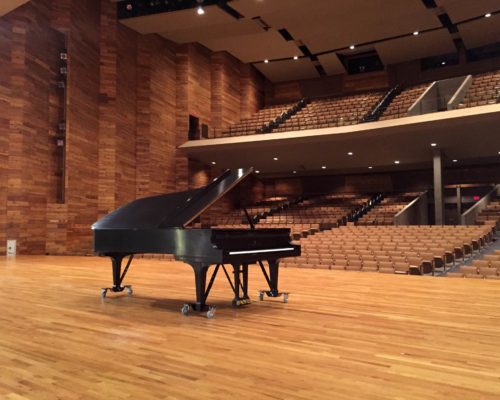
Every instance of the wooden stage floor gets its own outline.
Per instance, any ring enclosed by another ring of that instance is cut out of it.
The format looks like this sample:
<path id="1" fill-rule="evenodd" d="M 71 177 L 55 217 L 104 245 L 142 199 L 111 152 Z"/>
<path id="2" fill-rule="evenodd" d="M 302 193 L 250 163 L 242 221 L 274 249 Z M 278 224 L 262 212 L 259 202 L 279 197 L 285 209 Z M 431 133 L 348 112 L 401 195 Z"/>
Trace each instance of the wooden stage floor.
<path id="1" fill-rule="evenodd" d="M 215 319 L 209 320 L 199 315 L 182 316 L 179 307 L 194 296 L 193 273 L 188 265 L 140 259 L 131 268 L 127 282 L 134 285 L 134 297 L 110 295 L 103 303 L 100 298 L 100 287 L 110 285 L 111 269 L 108 259 L 85 257 L 21 257 L 14 259 L 0 258 L 0 400 L 41 399 L 111 399 L 304 399 L 500 399 L 500 281 L 490 281 L 387 275 L 372 273 L 290 269 L 281 270 L 281 288 L 291 291 L 289 304 L 272 301 L 258 302 L 256 293 L 264 284 L 257 270 L 251 272 L 250 281 L 255 303 L 240 309 L 230 307 L 230 292 L 221 276 L 215 286 L 211 301 L 218 307 Z"/>

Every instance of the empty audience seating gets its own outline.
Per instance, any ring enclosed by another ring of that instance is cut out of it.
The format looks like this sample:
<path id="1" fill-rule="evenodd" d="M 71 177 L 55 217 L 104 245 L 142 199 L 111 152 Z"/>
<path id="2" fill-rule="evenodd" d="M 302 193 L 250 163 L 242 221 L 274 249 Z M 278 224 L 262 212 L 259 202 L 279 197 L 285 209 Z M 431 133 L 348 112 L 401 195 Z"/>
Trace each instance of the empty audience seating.
<path id="1" fill-rule="evenodd" d="M 379 120 L 385 120 L 405 117 L 408 116 L 408 110 L 423 93 L 428 88 L 429 84 L 421 84 L 419 85 L 411 86 L 405 89 L 395 97 L 383 113 Z"/>
<path id="2" fill-rule="evenodd" d="M 491 227 L 485 226 L 344 226 L 334 229 L 328 230 L 301 240 L 302 255 L 294 259 L 284 259 L 285 266 L 298 267 L 321 268 L 340 270 L 377 271 L 382 273 L 423 274 L 453 266 L 456 260 L 463 260 L 471 257 L 474 251 L 478 251 L 491 241 Z"/>
<path id="3" fill-rule="evenodd" d="M 497 198 L 489 203 L 484 210 L 480 212 L 476 220 L 478 224 L 483 225 L 488 225 L 493 227 L 496 229 L 500 228 L 500 199 Z"/>
<path id="4" fill-rule="evenodd" d="M 239 122 L 229 127 L 229 129 L 218 134 L 216 134 L 216 137 L 238 136 L 256 134 L 258 130 L 278 117 L 293 107 L 296 103 L 289 103 L 291 104 L 276 105 L 267 107 L 260 110 L 251 117 L 247 119 L 243 119 Z"/>
<path id="5" fill-rule="evenodd" d="M 398 194 L 385 196 L 380 203 L 375 206 L 357 222 L 358 225 L 394 225 L 394 217 L 410 202 L 420 195 L 420 193 L 407 192 L 409 193 Z"/>
<path id="6" fill-rule="evenodd" d="M 451 277 L 469 278 L 480 279 L 500 279 L 500 249 L 491 254 L 483 256 L 481 260 L 474 260 L 470 266 L 460 266 L 459 270 L 452 272 L 448 272 L 446 276 Z"/>
<path id="7" fill-rule="evenodd" d="M 311 100 L 305 107 L 290 118 L 273 131 L 278 132 L 291 131 L 332 127 L 357 124 L 376 104 L 384 93 L 378 92 L 370 92 L 366 93 L 340 97 L 332 97 L 316 99 Z"/>
<path id="8" fill-rule="evenodd" d="M 459 105 L 459 108 L 462 108 L 480 106 L 497 103 L 500 95 L 500 69 L 498 71 L 480 74 L 473 76 L 473 80 L 463 100 Z"/>

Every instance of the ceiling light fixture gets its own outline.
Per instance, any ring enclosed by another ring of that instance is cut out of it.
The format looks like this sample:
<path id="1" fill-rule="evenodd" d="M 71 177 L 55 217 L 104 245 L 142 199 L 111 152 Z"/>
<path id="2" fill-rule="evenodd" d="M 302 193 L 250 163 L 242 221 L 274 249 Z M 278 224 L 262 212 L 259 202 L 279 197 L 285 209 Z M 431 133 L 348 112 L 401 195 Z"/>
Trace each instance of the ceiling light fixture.
<path id="1" fill-rule="evenodd" d="M 395 164 L 400 164 L 400 161 L 399 160 L 395 160 L 394 163 Z"/>
<path id="2" fill-rule="evenodd" d="M 368 169 L 373 169 L 373 167 L 371 166 L 369 166 Z"/>
<path id="3" fill-rule="evenodd" d="M 294 170 L 293 173 L 294 174 L 296 174 L 298 172 Z"/>
<path id="4" fill-rule="evenodd" d="M 201 5 L 197 7 L 197 14 L 200 15 L 204 15 L 205 13 L 205 12 L 202 6 Z"/>
<path id="5" fill-rule="evenodd" d="M 268 62 L 269 64 L 269 60 L 267 59 L 265 59 L 264 62 L 265 63 L 267 64 Z"/>
<path id="6" fill-rule="evenodd" d="M 273 159 L 274 161 L 278 161 L 278 157 L 274 157 Z"/>
<path id="7" fill-rule="evenodd" d="M 325 169 L 326 169 L 326 166 L 323 166 L 320 168 Z"/>
<path id="8" fill-rule="evenodd" d="M 261 172 L 258 170 L 256 170 L 255 173 L 258 174 Z"/>
<path id="9" fill-rule="evenodd" d="M 437 145 L 437 143 L 431 143 L 431 145 L 430 143 L 431 147 L 436 147 Z"/>
<path id="10" fill-rule="evenodd" d="M 452 161 L 453 163 L 457 163 L 459 161 L 457 159 L 453 159 Z"/>
<path id="11" fill-rule="evenodd" d="M 441 64 L 442 65 L 444 65 L 442 66 L 446 65 L 446 61 L 442 61 Z"/>
<path id="12" fill-rule="evenodd" d="M 216 165 L 216 162 L 214 161 L 211 162 L 212 165 Z"/>
<path id="13" fill-rule="evenodd" d="M 418 36 L 419 35 L 419 31 L 414 31 L 413 34 L 414 36 Z"/>
<path id="14" fill-rule="evenodd" d="M 347 154 L 350 156 L 354 155 L 353 154 L 353 152 L 348 152 Z"/>
<path id="15" fill-rule="evenodd" d="M 298 56 L 294 56 L 293 59 L 294 60 L 298 60 L 299 57 Z"/>
<path id="16" fill-rule="evenodd" d="M 354 50 L 355 49 L 355 45 L 350 45 L 349 48 L 350 50 Z"/>
<path id="17" fill-rule="evenodd" d="M 491 13 L 487 13 L 483 16 L 486 18 L 489 18 L 493 15 Z"/>

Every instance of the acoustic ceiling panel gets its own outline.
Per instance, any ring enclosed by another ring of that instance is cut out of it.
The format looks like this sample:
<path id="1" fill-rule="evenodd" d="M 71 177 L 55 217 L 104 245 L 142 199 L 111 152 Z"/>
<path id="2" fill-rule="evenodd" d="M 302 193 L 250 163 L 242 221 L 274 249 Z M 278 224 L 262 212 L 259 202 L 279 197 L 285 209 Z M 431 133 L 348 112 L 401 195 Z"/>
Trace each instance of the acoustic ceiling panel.
<path id="1" fill-rule="evenodd" d="M 467 49 L 469 49 L 493 43 L 500 42 L 500 15 L 489 18 L 485 18 L 480 20 L 476 20 L 459 26 L 459 31 Z"/>
<path id="2" fill-rule="evenodd" d="M 277 0 L 267 1 L 245 0 L 237 0 L 230 3 L 234 8 L 247 17 L 253 17 L 258 16 L 275 29 L 286 28 L 296 40 L 302 40 L 312 52 L 320 52 L 351 45 L 399 35 L 425 29 L 439 27 L 440 23 L 435 14 L 426 9 L 420 0 L 362 0 L 338 1 L 334 2 L 330 0 Z"/>
<path id="3" fill-rule="evenodd" d="M 286 42 L 279 33 L 273 30 L 264 31 L 260 30 L 256 33 L 244 35 L 223 37 L 214 39 L 209 38 L 201 39 L 200 43 L 214 51 L 220 51 L 224 50 L 229 52 L 237 58 L 244 62 L 250 62 L 261 61 L 266 59 L 289 58 L 299 54 L 298 48 L 291 42 Z"/>
<path id="4" fill-rule="evenodd" d="M 318 57 L 321 64 L 324 68 L 327 74 L 330 75 L 342 74 L 346 72 L 346 71 L 343 65 L 336 54 L 332 53 L 324 55 Z"/>
<path id="5" fill-rule="evenodd" d="M 435 0 L 438 5 L 443 7 L 453 21 L 456 22 L 485 14 L 489 12 L 500 10 L 500 0 Z"/>
<path id="6" fill-rule="evenodd" d="M 311 61 L 307 58 L 296 60 L 288 60 L 271 62 L 267 64 L 261 63 L 255 65 L 268 79 L 274 82 L 278 82 L 304 79 L 317 78 L 319 75 Z"/>
<path id="7" fill-rule="evenodd" d="M 375 47 L 382 61 L 385 65 L 397 63 L 410 60 L 455 52 L 456 50 L 451 37 L 446 29 L 442 29 L 415 36 L 409 36 L 377 44 Z"/>

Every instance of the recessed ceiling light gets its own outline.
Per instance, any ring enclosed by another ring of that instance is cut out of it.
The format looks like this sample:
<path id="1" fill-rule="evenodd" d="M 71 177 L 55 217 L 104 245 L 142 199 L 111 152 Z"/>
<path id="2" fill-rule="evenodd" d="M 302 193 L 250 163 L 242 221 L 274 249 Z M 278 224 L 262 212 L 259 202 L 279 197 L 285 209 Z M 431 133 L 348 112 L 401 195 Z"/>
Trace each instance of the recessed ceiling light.
<path id="1" fill-rule="evenodd" d="M 255 173 L 258 174 L 261 172 L 258 170 L 256 170 Z"/>
<path id="2" fill-rule="evenodd" d="M 453 159 L 452 162 L 455 163 L 459 161 L 457 159 Z"/>
<path id="3" fill-rule="evenodd" d="M 278 161 L 278 157 L 274 157 L 273 159 L 274 161 Z"/>
<path id="4" fill-rule="evenodd" d="M 212 165 L 216 165 L 216 162 L 214 161 L 211 162 Z"/>
<path id="5" fill-rule="evenodd" d="M 446 61 L 442 61 L 441 64 L 442 65 L 446 65 Z"/>
<path id="6" fill-rule="evenodd" d="M 197 14 L 200 15 L 206 14 L 205 13 L 205 12 L 202 6 L 200 6 L 202 5 L 198 6 L 197 10 Z"/>
<path id="7" fill-rule="evenodd" d="M 399 160 L 395 160 L 394 163 L 395 164 L 400 164 L 400 161 Z"/>
<path id="8" fill-rule="evenodd" d="M 326 166 L 323 166 L 320 168 L 325 169 L 326 169 Z"/>
<path id="9" fill-rule="evenodd" d="M 368 169 L 373 169 L 373 167 L 371 166 L 369 166 Z"/>
<path id="10" fill-rule="evenodd" d="M 419 35 L 419 31 L 414 31 L 413 34 L 415 36 Z"/>
<path id="11" fill-rule="evenodd" d="M 267 64 L 268 62 L 269 64 L 269 60 L 267 59 L 265 59 L 264 62 L 265 63 Z"/>
<path id="12" fill-rule="evenodd" d="M 293 59 L 294 60 L 298 60 L 299 57 L 298 56 L 294 56 Z"/>
<path id="13" fill-rule="evenodd" d="M 431 145 L 430 143 L 431 147 L 436 147 L 437 145 L 437 143 L 431 143 Z"/>
<path id="14" fill-rule="evenodd" d="M 354 155 L 353 154 L 353 152 L 348 152 L 347 154 L 350 156 Z"/>
<path id="15" fill-rule="evenodd" d="M 294 174 L 296 174 L 298 172 L 294 170 L 293 173 Z"/>
<path id="16" fill-rule="evenodd" d="M 487 13 L 483 16 L 486 18 L 489 18 L 493 15 L 491 13 Z"/>
<path id="17" fill-rule="evenodd" d="M 349 49 L 354 50 L 355 49 L 355 45 L 351 45 L 350 44 Z"/>

